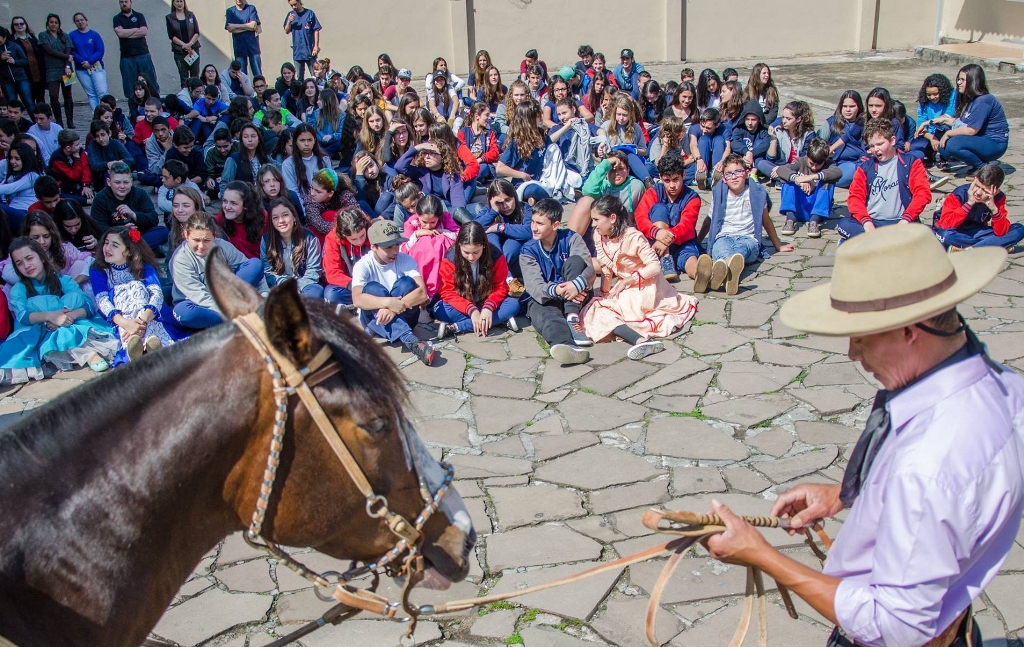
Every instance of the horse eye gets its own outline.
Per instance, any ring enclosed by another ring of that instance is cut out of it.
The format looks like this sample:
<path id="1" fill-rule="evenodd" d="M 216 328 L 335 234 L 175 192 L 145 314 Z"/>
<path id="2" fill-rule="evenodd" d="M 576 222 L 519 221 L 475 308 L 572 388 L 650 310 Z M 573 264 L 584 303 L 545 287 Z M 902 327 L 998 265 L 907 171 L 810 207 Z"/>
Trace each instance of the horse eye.
<path id="1" fill-rule="evenodd" d="M 378 435 L 383 433 L 389 428 L 389 421 L 385 418 L 376 418 L 362 425 L 362 428 L 368 433 L 372 435 Z"/>

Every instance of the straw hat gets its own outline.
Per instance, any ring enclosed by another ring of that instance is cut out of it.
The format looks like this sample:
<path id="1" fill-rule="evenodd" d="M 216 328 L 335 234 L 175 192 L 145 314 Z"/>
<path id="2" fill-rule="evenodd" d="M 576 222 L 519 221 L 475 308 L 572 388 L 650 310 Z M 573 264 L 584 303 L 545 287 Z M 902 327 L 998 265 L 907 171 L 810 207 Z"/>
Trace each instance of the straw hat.
<path id="1" fill-rule="evenodd" d="M 794 329 L 827 336 L 863 335 L 883 332 L 925 320 L 946 311 L 983 289 L 1002 270 L 1007 251 L 999 247 L 974 248 L 955 254 L 947 254 L 930 229 L 920 224 L 899 224 L 876 229 L 845 242 L 837 252 L 831 282 L 795 295 L 783 305 L 780 315 L 783 324 Z"/>

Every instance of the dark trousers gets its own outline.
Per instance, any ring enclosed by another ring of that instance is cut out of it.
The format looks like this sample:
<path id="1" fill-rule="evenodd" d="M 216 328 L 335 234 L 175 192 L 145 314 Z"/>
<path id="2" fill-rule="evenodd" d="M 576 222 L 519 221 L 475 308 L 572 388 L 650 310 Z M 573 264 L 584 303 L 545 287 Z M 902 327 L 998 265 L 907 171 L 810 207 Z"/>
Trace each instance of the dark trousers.
<path id="1" fill-rule="evenodd" d="M 575 346 L 571 331 L 565 317 L 571 314 L 578 314 L 583 306 L 557 297 L 542 304 L 534 300 L 530 300 L 528 308 L 528 314 L 534 327 L 542 336 L 549 345 L 561 344 Z M 572 256 L 565 261 L 562 271 L 565 281 L 571 281 L 578 277 L 585 271 L 587 263 L 582 257 Z"/>
<path id="2" fill-rule="evenodd" d="M 841 219 L 837 225 L 837 231 L 843 240 L 849 239 L 865 232 L 864 226 L 852 216 L 848 216 Z M 901 222 L 902 219 L 888 220 L 884 220 L 872 219 L 873 224 L 877 227 L 895 225 Z"/>
<path id="3" fill-rule="evenodd" d="M 152 83 L 155 91 L 159 95 L 160 89 L 154 65 L 150 53 L 140 55 L 131 57 L 122 57 L 120 61 L 120 70 L 122 78 L 122 86 L 125 97 L 132 97 L 134 85 L 140 73 L 146 75 Z"/>
<path id="4" fill-rule="evenodd" d="M 74 123 L 72 91 L 71 86 L 64 85 L 62 81 L 56 81 L 47 83 L 50 105 L 55 119 L 63 128 L 66 123 L 69 126 Z M 63 94 L 64 104 L 64 108 L 67 121 L 62 121 L 61 116 L 61 94 Z"/>
<path id="5" fill-rule="evenodd" d="M 182 88 L 186 87 L 188 79 L 192 77 L 198 78 L 200 74 L 201 58 L 198 58 L 190 65 L 185 62 L 186 54 L 179 52 L 173 52 L 173 58 L 178 72 L 180 85 Z"/>

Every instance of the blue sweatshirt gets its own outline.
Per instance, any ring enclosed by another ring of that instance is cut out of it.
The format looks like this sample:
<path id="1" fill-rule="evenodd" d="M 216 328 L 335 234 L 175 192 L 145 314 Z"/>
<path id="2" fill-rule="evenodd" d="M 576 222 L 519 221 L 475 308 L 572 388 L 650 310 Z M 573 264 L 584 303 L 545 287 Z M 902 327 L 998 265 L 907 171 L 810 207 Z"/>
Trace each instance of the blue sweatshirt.
<path id="1" fill-rule="evenodd" d="M 92 65 L 98 62 L 101 64 L 105 53 L 105 48 L 104 43 L 100 35 L 95 31 L 91 29 L 84 33 L 76 30 L 67 33 L 73 45 L 72 55 L 75 62 L 75 66 L 77 70 L 84 70 L 83 63 L 87 62 Z"/>

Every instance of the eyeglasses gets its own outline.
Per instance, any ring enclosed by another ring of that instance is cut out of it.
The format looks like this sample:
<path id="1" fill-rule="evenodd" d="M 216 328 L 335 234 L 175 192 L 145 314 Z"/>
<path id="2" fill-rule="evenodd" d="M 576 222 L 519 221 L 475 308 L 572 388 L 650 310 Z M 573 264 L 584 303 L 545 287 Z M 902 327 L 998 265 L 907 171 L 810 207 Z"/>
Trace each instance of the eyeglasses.
<path id="1" fill-rule="evenodd" d="M 722 174 L 725 179 L 732 179 L 742 177 L 747 171 L 736 171 L 726 172 Z"/>
<path id="2" fill-rule="evenodd" d="M 15 27 L 21 27 L 26 26 L 26 23 L 24 22 L 15 22 L 17 23 L 12 23 L 12 26 Z"/>

